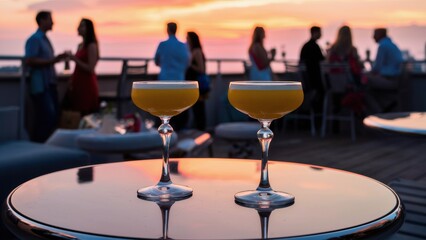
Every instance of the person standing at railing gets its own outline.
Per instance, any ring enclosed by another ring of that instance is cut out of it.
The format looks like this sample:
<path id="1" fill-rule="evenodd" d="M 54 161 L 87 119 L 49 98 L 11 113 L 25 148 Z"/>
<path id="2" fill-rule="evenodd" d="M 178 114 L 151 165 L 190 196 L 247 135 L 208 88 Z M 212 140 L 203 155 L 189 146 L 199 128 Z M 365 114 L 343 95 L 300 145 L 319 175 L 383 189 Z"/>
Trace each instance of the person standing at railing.
<path id="1" fill-rule="evenodd" d="M 45 34 L 53 28 L 53 22 L 51 12 L 47 11 L 40 11 L 36 16 L 36 21 L 38 26 L 38 30 L 34 34 L 30 36 L 25 45 L 25 63 L 29 66 L 30 82 L 30 91 L 34 113 L 33 130 L 29 131 L 31 140 L 38 142 L 44 142 L 51 134 L 57 126 L 59 117 L 59 110 L 57 86 L 57 79 L 54 64 L 64 59 L 67 54 L 54 55 L 54 50 L 49 40 Z"/>
<path id="2" fill-rule="evenodd" d="M 265 31 L 263 27 L 256 26 L 253 32 L 252 39 L 248 52 L 250 58 L 251 64 L 249 71 L 249 76 L 250 80 L 264 80 L 269 81 L 273 79 L 273 73 L 271 69 L 270 64 L 275 58 L 276 53 L 276 49 L 271 49 L 269 53 L 264 47 Z"/>
<path id="3" fill-rule="evenodd" d="M 168 40 L 161 42 L 158 47 L 155 54 L 154 60 L 156 65 L 160 67 L 160 72 L 158 76 L 158 80 L 184 80 L 185 76 L 185 72 L 189 64 L 189 60 L 190 58 L 188 50 L 185 44 L 179 41 L 176 37 L 177 28 L 177 24 L 173 22 L 167 23 L 167 28 Z"/>
<path id="4" fill-rule="evenodd" d="M 321 49 L 317 42 L 321 37 L 321 28 L 317 26 L 312 26 L 310 29 L 310 40 L 304 44 L 301 50 L 300 55 L 300 64 L 304 64 L 306 68 L 306 74 L 302 74 L 305 79 L 305 86 L 303 86 L 305 92 L 313 90 L 317 91 L 314 103 L 314 108 L 316 113 L 320 113 L 322 110 L 322 103 L 324 96 L 324 90 L 322 85 L 320 65 L 320 62 L 325 59 Z"/>
<path id="5" fill-rule="evenodd" d="M 99 96 L 97 77 L 95 73 L 95 68 L 99 58 L 99 50 L 97 38 L 95 32 L 94 25 L 91 20 L 83 18 L 80 22 L 77 30 L 79 36 L 81 36 L 83 41 L 78 46 L 76 55 L 68 54 L 68 57 L 75 62 L 75 70 L 71 76 L 68 90 L 64 100 L 64 107 L 70 110 L 80 112 L 82 116 L 99 111 L 99 107 L 98 94 Z"/>
<path id="6" fill-rule="evenodd" d="M 185 80 L 185 73 L 190 61 L 190 56 L 189 51 L 186 45 L 182 42 L 178 40 L 176 36 L 177 28 L 177 24 L 174 22 L 168 22 L 167 25 L 167 29 L 168 39 L 160 43 L 156 51 L 154 59 L 155 64 L 160 67 L 160 72 L 158 76 L 158 80 Z M 188 112 L 184 110 L 184 112 L 176 116 L 171 119 L 171 123 L 176 132 L 185 128 L 187 124 L 189 117 Z M 157 119 L 155 124 L 160 124 Z"/>
<path id="7" fill-rule="evenodd" d="M 202 78 L 207 78 L 206 71 L 206 60 L 199 37 L 195 32 L 187 32 L 187 44 L 191 54 L 190 64 L 186 72 L 186 80 L 194 80 L 199 82 L 200 96 L 196 103 L 194 104 L 192 108 L 194 115 L 195 124 L 195 128 L 199 130 L 205 130 L 206 124 L 205 102 L 208 96 L 209 88 L 201 88 L 201 81 L 209 81 Z"/>

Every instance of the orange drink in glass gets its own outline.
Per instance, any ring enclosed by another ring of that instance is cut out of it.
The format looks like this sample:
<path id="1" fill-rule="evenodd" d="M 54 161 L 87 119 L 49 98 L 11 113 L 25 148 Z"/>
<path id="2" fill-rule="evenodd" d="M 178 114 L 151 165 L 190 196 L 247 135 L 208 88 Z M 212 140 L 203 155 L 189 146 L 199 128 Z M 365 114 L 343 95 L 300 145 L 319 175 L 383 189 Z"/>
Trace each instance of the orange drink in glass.
<path id="1" fill-rule="evenodd" d="M 260 182 L 257 189 L 240 192 L 235 195 L 235 201 L 244 206 L 258 208 L 280 207 L 293 204 L 295 197 L 287 193 L 272 190 L 269 182 L 268 171 L 268 153 L 270 143 L 273 137 L 273 133 L 269 128 L 272 121 L 282 117 L 298 108 L 303 103 L 303 92 L 301 82 L 279 81 L 263 81 L 259 82 L 253 81 L 239 81 L 237 82 L 231 82 L 229 86 L 228 97 L 231 104 L 238 110 L 257 120 L 261 123 L 261 129 L 256 133 L 262 148 L 262 158 Z"/>

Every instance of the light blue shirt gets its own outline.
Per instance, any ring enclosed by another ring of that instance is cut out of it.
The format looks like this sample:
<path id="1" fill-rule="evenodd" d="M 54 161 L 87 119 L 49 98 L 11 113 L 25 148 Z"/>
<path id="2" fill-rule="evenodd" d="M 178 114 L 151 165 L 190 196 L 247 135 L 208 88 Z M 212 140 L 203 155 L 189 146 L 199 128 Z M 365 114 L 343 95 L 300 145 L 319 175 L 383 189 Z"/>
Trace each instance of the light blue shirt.
<path id="1" fill-rule="evenodd" d="M 400 75 L 402 69 L 402 65 L 403 61 L 402 54 L 399 48 L 393 43 L 389 37 L 385 37 L 380 40 L 377 54 L 376 59 L 373 65 L 372 71 L 378 73 L 382 76 L 389 77 L 394 77 Z"/>
<path id="2" fill-rule="evenodd" d="M 39 29 L 26 41 L 25 50 L 25 58 L 38 58 L 48 60 L 54 58 L 54 51 L 50 42 L 44 32 Z M 31 93 L 35 94 L 43 92 L 46 87 L 50 84 L 57 84 L 56 73 L 53 64 L 48 66 L 38 67 L 31 67 L 29 70 L 30 75 L 30 79 Z"/>
<path id="3" fill-rule="evenodd" d="M 187 46 L 183 43 L 178 40 L 175 36 L 169 36 L 169 39 L 160 43 L 155 54 L 155 64 L 161 68 L 158 79 L 161 80 L 185 80 L 185 74 L 186 70 L 189 65 L 190 55 Z"/>

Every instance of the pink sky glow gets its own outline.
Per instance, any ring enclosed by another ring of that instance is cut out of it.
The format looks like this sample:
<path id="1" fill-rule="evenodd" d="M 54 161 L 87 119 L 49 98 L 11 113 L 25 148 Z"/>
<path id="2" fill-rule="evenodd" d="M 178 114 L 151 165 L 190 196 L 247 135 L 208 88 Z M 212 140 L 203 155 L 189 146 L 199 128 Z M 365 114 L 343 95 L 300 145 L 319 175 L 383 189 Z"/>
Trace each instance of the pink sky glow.
<path id="1" fill-rule="evenodd" d="M 308 28 L 314 24 L 323 27 L 323 37 L 318 43 L 324 48 L 327 41 L 333 43 L 338 28 L 344 24 L 349 25 L 353 30 L 354 43 L 362 56 L 367 48 L 374 54 L 376 46 L 371 37 L 373 27 L 388 27 L 391 38 L 404 50 L 408 50 L 417 59 L 425 59 L 426 27 L 426 1 L 422 0 L 264 0 L 125 0 L 78 0 L 68 1 L 46 0 L 0 0 L 0 7 L 0 55 L 23 55 L 25 39 L 36 30 L 35 15 L 37 11 L 46 9 L 52 11 L 55 24 L 53 31 L 48 34 L 57 52 L 75 48 L 81 40 L 75 31 L 81 17 L 87 17 L 95 21 L 102 56 L 141 57 L 152 57 L 158 43 L 166 38 L 164 23 L 174 19 L 179 25 L 178 36 L 182 41 L 187 31 L 196 31 L 200 36 L 208 58 L 247 58 L 247 51 L 253 27 L 257 25 L 263 25 L 267 31 L 266 46 L 277 48 L 278 52 L 285 50 L 289 59 L 297 59 L 301 46 L 309 37 Z"/>

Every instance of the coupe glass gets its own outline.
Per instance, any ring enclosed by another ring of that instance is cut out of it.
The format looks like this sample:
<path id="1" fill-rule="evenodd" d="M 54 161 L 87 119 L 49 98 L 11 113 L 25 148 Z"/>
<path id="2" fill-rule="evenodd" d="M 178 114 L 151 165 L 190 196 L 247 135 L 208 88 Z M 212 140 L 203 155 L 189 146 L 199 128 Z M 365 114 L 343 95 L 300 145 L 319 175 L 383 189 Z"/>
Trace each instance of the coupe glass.
<path id="1" fill-rule="evenodd" d="M 280 118 L 298 108 L 303 101 L 303 94 L 302 87 L 300 82 L 281 81 L 264 81 L 260 82 L 254 81 L 240 81 L 236 82 L 231 82 L 229 86 L 228 97 L 231 104 L 238 110 L 252 118 L 256 119 L 261 123 L 261 127 L 257 134 L 262 150 L 262 157 L 260 183 L 256 190 L 252 190 L 240 192 L 235 195 L 235 201 L 240 204 L 248 207 L 273 206 L 277 207 L 287 205 L 294 203 L 294 196 L 287 193 L 272 190 L 269 182 L 268 171 L 268 151 L 270 143 L 273 137 L 273 133 L 269 128 L 272 120 Z"/>
<path id="2" fill-rule="evenodd" d="M 169 151 L 170 139 L 173 132 L 173 129 L 169 123 L 171 117 L 175 116 L 189 108 L 197 101 L 199 96 L 198 81 L 143 81 L 133 83 L 131 96 L 135 105 L 144 110 L 161 119 L 162 123 L 159 127 L 158 130 L 163 142 L 163 153 L 162 172 L 160 180 L 156 185 L 142 188 L 137 191 L 138 197 L 149 200 L 156 201 L 163 199 L 168 199 L 177 200 L 186 198 L 192 195 L 192 189 L 186 186 L 177 185 L 172 182 L 170 177 L 169 156 Z"/>

